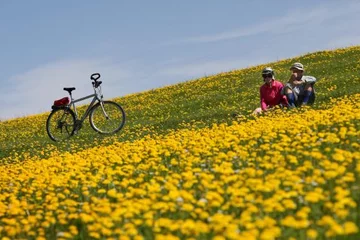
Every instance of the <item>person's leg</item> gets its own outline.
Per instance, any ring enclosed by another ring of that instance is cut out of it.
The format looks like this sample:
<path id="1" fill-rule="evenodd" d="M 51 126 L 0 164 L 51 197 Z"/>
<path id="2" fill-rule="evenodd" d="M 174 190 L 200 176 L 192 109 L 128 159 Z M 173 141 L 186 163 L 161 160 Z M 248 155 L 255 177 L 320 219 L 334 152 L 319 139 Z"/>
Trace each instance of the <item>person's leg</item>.
<path id="1" fill-rule="evenodd" d="M 296 98 L 296 97 L 293 91 L 291 91 L 293 90 L 287 87 L 286 89 L 285 87 L 285 94 L 287 98 L 289 105 L 290 108 L 292 108 L 296 106 L 295 104 Z"/>
<path id="2" fill-rule="evenodd" d="M 303 101 L 304 95 L 299 95 L 297 100 L 295 104 L 297 107 L 301 107 L 303 105 Z"/>
<path id="3" fill-rule="evenodd" d="M 302 105 L 312 104 L 314 100 L 314 92 L 313 88 L 311 84 L 307 84 L 304 89 L 303 99 L 302 101 Z"/>
<path id="4" fill-rule="evenodd" d="M 314 104 L 316 96 L 316 93 L 314 89 L 313 89 L 312 93 L 309 99 L 308 104 L 310 105 Z"/>

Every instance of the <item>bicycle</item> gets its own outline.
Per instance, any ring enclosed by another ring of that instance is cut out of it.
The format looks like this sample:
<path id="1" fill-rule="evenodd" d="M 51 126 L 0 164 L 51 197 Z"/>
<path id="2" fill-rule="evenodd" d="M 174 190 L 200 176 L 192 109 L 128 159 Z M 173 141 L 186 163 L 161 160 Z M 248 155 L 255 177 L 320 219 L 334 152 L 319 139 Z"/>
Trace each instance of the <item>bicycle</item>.
<path id="1" fill-rule="evenodd" d="M 69 93 L 70 97 L 66 97 L 55 101 L 50 114 L 47 119 L 46 126 L 47 133 L 51 140 L 56 141 L 62 141 L 69 138 L 78 132 L 81 128 L 85 119 L 89 116 L 90 125 L 92 129 L 101 134 L 113 134 L 121 130 L 125 123 L 125 113 L 122 107 L 116 102 L 103 100 L 103 95 L 101 89 L 102 81 L 97 81 L 100 77 L 100 73 L 95 73 L 90 76 L 95 93 L 78 99 L 73 99 L 72 95 L 72 91 L 76 89 L 76 87 L 62 88 Z M 79 118 L 75 103 L 91 98 L 92 96 L 93 98 L 90 104 L 81 118 Z"/>

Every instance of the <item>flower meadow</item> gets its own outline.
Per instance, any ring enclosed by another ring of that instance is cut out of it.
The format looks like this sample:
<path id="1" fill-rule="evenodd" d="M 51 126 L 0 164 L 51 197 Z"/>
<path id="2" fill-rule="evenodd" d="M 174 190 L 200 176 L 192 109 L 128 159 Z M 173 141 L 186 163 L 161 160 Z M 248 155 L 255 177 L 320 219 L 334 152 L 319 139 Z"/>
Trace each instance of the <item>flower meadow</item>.
<path id="1" fill-rule="evenodd" d="M 360 207 L 360 107 L 359 75 L 354 75 L 360 68 L 359 60 L 354 58 L 360 51 L 359 46 L 327 52 L 315 53 L 299 57 L 302 62 L 306 62 L 320 80 L 317 84 L 318 98 L 315 106 L 296 109 L 277 109 L 259 117 L 246 115 L 258 105 L 258 87 L 248 91 L 245 82 L 262 69 L 263 65 L 213 76 L 179 85 L 128 96 L 117 100 L 123 102 L 128 115 L 127 127 L 119 134 L 104 137 L 93 133 L 85 126 L 83 132 L 66 142 L 55 144 L 50 142 L 44 132 L 44 122 L 48 113 L 0 122 L 0 173 L 0 239 L 270 239 L 359 239 Z M 337 63 L 344 68 L 325 75 L 319 61 L 330 66 L 336 63 L 336 56 L 343 56 Z M 273 63 L 276 67 L 289 65 L 294 59 Z M 235 110 L 244 114 L 236 119 L 228 116 Z M 237 84 L 244 85 L 243 90 L 237 92 Z M 339 81 L 347 74 L 348 80 Z"/>

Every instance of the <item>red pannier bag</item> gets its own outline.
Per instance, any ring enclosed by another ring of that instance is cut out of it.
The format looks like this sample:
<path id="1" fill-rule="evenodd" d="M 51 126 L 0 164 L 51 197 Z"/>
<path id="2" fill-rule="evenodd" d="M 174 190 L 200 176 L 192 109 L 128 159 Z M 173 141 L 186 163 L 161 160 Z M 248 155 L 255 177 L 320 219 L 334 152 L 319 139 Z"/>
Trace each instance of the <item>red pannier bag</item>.
<path id="1" fill-rule="evenodd" d="M 65 97 L 54 101 L 54 106 L 59 106 L 68 105 L 70 101 L 69 97 Z"/>

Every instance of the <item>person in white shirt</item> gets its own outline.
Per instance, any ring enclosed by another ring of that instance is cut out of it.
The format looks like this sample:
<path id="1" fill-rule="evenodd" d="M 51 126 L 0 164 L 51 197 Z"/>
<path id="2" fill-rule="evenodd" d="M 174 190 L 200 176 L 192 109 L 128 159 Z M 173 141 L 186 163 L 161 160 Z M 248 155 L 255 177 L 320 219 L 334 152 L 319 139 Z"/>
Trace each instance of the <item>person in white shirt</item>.
<path id="1" fill-rule="evenodd" d="M 285 85 L 281 93 L 286 96 L 289 103 L 289 107 L 298 107 L 304 105 L 309 105 L 313 104 L 315 100 L 315 96 L 314 85 L 316 81 L 316 78 L 312 76 L 307 76 L 303 75 L 304 71 L 304 67 L 302 63 L 296 62 L 291 67 L 292 74 L 289 80 Z"/>

